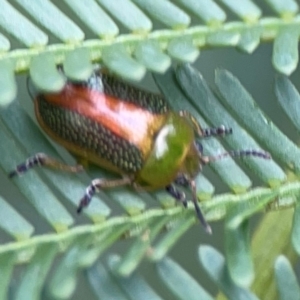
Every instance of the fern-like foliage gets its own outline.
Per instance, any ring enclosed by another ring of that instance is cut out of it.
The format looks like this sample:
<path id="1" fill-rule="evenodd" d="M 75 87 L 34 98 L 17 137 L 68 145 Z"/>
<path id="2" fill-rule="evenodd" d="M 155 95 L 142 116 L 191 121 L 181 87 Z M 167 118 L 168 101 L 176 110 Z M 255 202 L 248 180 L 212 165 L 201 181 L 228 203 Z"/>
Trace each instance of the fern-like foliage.
<path id="1" fill-rule="evenodd" d="M 211 0 L 142 1 L 138 0 L 101 0 L 52 2 L 44 0 L 32 1 L 21 0 L 9 1 L 0 0 L 0 25 L 4 30 L 0 37 L 0 103 L 5 106 L 15 97 L 17 90 L 15 72 L 29 71 L 32 79 L 39 88 L 46 91 L 56 91 L 62 88 L 66 80 L 57 70 L 57 64 L 63 64 L 66 76 L 74 80 L 86 80 L 93 70 L 92 62 L 101 62 L 111 71 L 123 77 L 140 80 L 148 69 L 153 72 L 157 85 L 175 110 L 186 109 L 192 112 L 203 127 L 224 125 L 233 128 L 233 135 L 220 140 L 212 139 L 203 141 L 205 153 L 213 156 L 227 149 L 263 149 L 272 153 L 273 159 L 269 161 L 256 158 L 243 159 L 238 166 L 230 157 L 210 165 L 228 188 L 228 193 L 214 195 L 214 185 L 200 173 L 197 179 L 197 192 L 208 221 L 225 219 L 226 247 L 226 260 L 211 247 L 202 247 L 199 251 L 200 261 L 220 290 L 230 299 L 257 299 L 254 292 L 262 291 L 254 281 L 252 292 L 249 288 L 255 277 L 248 239 L 249 227 L 248 220 L 253 214 L 266 208 L 273 210 L 290 207 L 296 203 L 300 190 L 300 182 L 297 177 L 300 171 L 300 149 L 264 115 L 248 92 L 234 75 L 224 70 L 217 70 L 215 80 L 217 91 L 212 91 L 200 73 L 186 63 L 195 62 L 201 48 L 226 46 L 234 46 L 249 53 L 253 52 L 261 41 L 274 41 L 272 64 L 279 72 L 290 75 L 298 64 L 299 18 L 297 2 L 291 0 L 270 0 L 262 7 L 248 0 L 238 1 L 222 0 L 217 3 Z M 149 295 L 149 299 L 162 299 L 144 280 L 134 274 L 142 259 L 146 257 L 157 264 L 158 273 L 179 299 L 212 299 L 213 297 L 175 263 L 165 257 L 173 245 L 195 222 L 194 212 L 191 206 L 186 210 L 179 206 L 165 193 L 139 194 L 126 189 L 115 190 L 99 194 L 85 212 L 84 224 L 76 224 L 78 219 L 73 212 L 90 178 L 113 176 L 103 171 L 91 168 L 82 176 L 64 174 L 47 170 L 34 170 L 14 181 L 15 186 L 35 210 L 37 218 L 51 227 L 48 234 L 33 234 L 38 230 L 32 221 L 23 216 L 21 207 L 12 207 L 8 198 L 1 197 L 3 184 L 0 188 L 0 227 L 11 240 L 0 245 L 0 299 L 39 299 L 42 292 L 58 299 L 70 298 L 76 287 L 78 271 L 84 269 L 92 287 L 99 299 L 139 299 L 142 292 Z M 62 160 L 61 155 L 45 137 L 17 101 L 0 110 L 0 167 L 6 175 L 18 163 L 38 150 Z M 278 101 L 294 126 L 299 130 L 299 94 L 288 78 L 281 74 L 276 80 L 275 90 Z M 122 258 L 110 257 L 107 266 L 99 262 L 102 253 L 117 241 L 124 238 L 131 238 L 131 246 Z M 300 210 L 295 209 L 292 241 L 295 251 L 300 252 L 299 230 Z M 276 263 L 276 269 L 291 274 L 285 260 L 281 256 Z M 278 286 L 283 300 L 288 291 L 282 282 L 281 272 L 277 271 Z M 25 264 L 22 278 L 14 281 L 14 271 L 19 264 Z M 119 207 L 127 214 L 110 217 L 114 205 Z M 261 187 L 251 188 L 253 172 L 261 183 Z M 267 6 L 275 12 L 271 18 L 264 15 Z M 237 19 L 226 22 L 226 13 L 233 13 Z M 55 260 L 59 260 L 59 265 L 48 275 Z M 174 70 L 170 68 L 171 60 L 179 62 Z M 297 285 L 293 284 L 292 296 L 297 295 Z M 154 208 L 147 208 L 149 202 Z"/>
<path id="2" fill-rule="evenodd" d="M 0 35 L 1 68 L 0 95 L 0 103 L 7 104 L 16 96 L 16 83 L 14 79 L 14 72 L 30 71 L 32 78 L 41 89 L 54 91 L 61 89 L 65 79 L 57 72 L 55 64 L 63 64 L 68 77 L 78 80 L 85 80 L 92 72 L 91 61 L 100 61 L 112 71 L 122 76 L 137 80 L 142 78 L 146 71 L 163 72 L 169 67 L 172 59 L 187 62 L 193 62 L 199 54 L 199 48 L 226 46 L 235 46 L 245 52 L 252 53 L 261 41 L 274 40 L 273 64 L 278 71 L 288 75 L 294 71 L 298 63 L 298 50 L 299 26 L 298 5 L 295 0 L 284 1 L 272 0 L 266 1 L 268 5 L 256 4 L 249 0 L 239 1 L 239 6 L 233 0 L 221 0 L 219 4 L 211 0 L 189 1 L 178 0 L 171 2 L 165 0 L 148 2 L 137 0 L 110 1 L 106 0 L 71 1 L 67 0 L 59 2 L 18 0 L 10 1 L 1 0 L 0 25 L 6 33 Z M 236 15 L 236 19 L 226 23 L 227 13 Z M 269 16 L 263 14 L 271 8 L 275 15 Z M 125 34 L 118 34 L 121 30 Z"/>

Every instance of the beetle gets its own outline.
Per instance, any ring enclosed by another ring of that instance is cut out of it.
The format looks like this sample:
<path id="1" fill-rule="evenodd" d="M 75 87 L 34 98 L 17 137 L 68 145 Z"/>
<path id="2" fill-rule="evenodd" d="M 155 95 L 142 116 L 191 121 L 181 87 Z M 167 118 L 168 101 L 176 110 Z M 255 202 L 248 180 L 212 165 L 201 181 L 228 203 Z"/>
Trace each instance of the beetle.
<path id="1" fill-rule="evenodd" d="M 271 156 L 264 151 L 252 150 L 233 151 L 224 153 L 214 157 L 204 156 L 200 138 L 230 134 L 232 130 L 222 125 L 216 128 L 202 128 L 189 111 L 182 111 L 176 112 L 171 109 L 162 95 L 142 90 L 100 70 L 96 70 L 86 82 L 76 82 L 68 81 L 61 92 L 53 93 L 38 93 L 34 100 L 35 113 L 38 123 L 48 136 L 71 152 L 87 161 L 119 174 L 122 178 L 106 180 L 101 178 L 94 179 L 87 188 L 79 203 L 77 211 L 79 213 L 89 204 L 94 194 L 99 190 L 113 188 L 119 186 L 130 185 L 139 190 L 151 190 L 164 189 L 187 208 L 187 203 L 185 195 L 177 186 L 187 187 L 191 190 L 192 198 L 196 214 L 206 231 L 210 233 L 211 229 L 200 209 L 196 193 L 195 176 L 202 170 L 202 166 L 225 156 L 257 156 L 268 160 Z M 81 165 L 71 166 L 66 165 L 42 153 L 37 153 L 18 166 L 9 174 L 10 178 L 21 174 L 35 166 L 46 166 L 71 172 L 77 172 L 83 169 Z"/>

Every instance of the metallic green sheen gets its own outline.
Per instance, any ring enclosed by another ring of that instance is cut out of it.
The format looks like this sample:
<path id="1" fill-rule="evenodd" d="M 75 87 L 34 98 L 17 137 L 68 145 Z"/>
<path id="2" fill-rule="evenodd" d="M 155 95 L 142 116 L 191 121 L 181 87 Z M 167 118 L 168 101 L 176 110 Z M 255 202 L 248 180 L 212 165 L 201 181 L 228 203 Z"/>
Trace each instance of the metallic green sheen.
<path id="1" fill-rule="evenodd" d="M 181 167 L 184 166 L 184 161 L 188 151 L 194 142 L 194 131 L 190 122 L 176 113 L 170 112 L 167 120 L 164 126 L 160 130 L 156 138 L 151 152 L 142 169 L 138 172 L 136 181 L 143 185 L 148 186 L 153 188 L 158 187 L 162 187 L 167 185 L 174 180 Z"/>

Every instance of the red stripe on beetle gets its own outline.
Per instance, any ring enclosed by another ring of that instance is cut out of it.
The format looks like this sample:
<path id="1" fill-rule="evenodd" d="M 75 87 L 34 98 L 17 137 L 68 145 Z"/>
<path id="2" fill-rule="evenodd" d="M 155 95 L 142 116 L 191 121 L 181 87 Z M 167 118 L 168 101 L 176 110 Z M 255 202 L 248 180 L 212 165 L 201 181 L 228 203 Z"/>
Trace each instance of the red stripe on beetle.
<path id="1" fill-rule="evenodd" d="M 60 93 L 44 95 L 44 99 L 50 103 L 66 109 L 74 111 L 95 121 L 104 126 L 117 135 L 133 143 L 142 149 L 145 142 L 145 136 L 147 139 L 151 138 L 157 129 L 158 125 L 165 119 L 166 115 L 156 115 L 136 105 L 105 94 L 98 91 L 81 86 L 77 86 L 73 84 L 69 83 L 65 87 Z"/>

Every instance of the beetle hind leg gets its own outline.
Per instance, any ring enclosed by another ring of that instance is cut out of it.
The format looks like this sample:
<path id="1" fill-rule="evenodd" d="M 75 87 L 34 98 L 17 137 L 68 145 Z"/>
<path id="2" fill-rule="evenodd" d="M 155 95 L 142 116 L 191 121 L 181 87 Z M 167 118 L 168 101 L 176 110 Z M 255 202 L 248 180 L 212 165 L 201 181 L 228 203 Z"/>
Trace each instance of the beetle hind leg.
<path id="1" fill-rule="evenodd" d="M 63 171 L 75 173 L 78 172 L 83 171 L 83 167 L 80 165 L 70 166 L 50 157 L 43 153 L 38 153 L 33 156 L 29 158 L 23 163 L 19 164 L 13 171 L 8 174 L 10 178 L 21 175 L 28 171 L 36 166 L 44 166 L 55 169 Z"/>
<path id="2" fill-rule="evenodd" d="M 123 177 L 125 178 L 109 180 L 98 179 L 94 179 L 91 183 L 86 189 L 85 195 L 82 197 L 80 201 L 77 209 L 77 213 L 81 213 L 84 207 L 87 207 L 91 201 L 92 197 L 99 191 L 104 189 L 108 189 L 121 186 L 128 185 L 132 184 L 132 179 L 128 177 Z"/>

